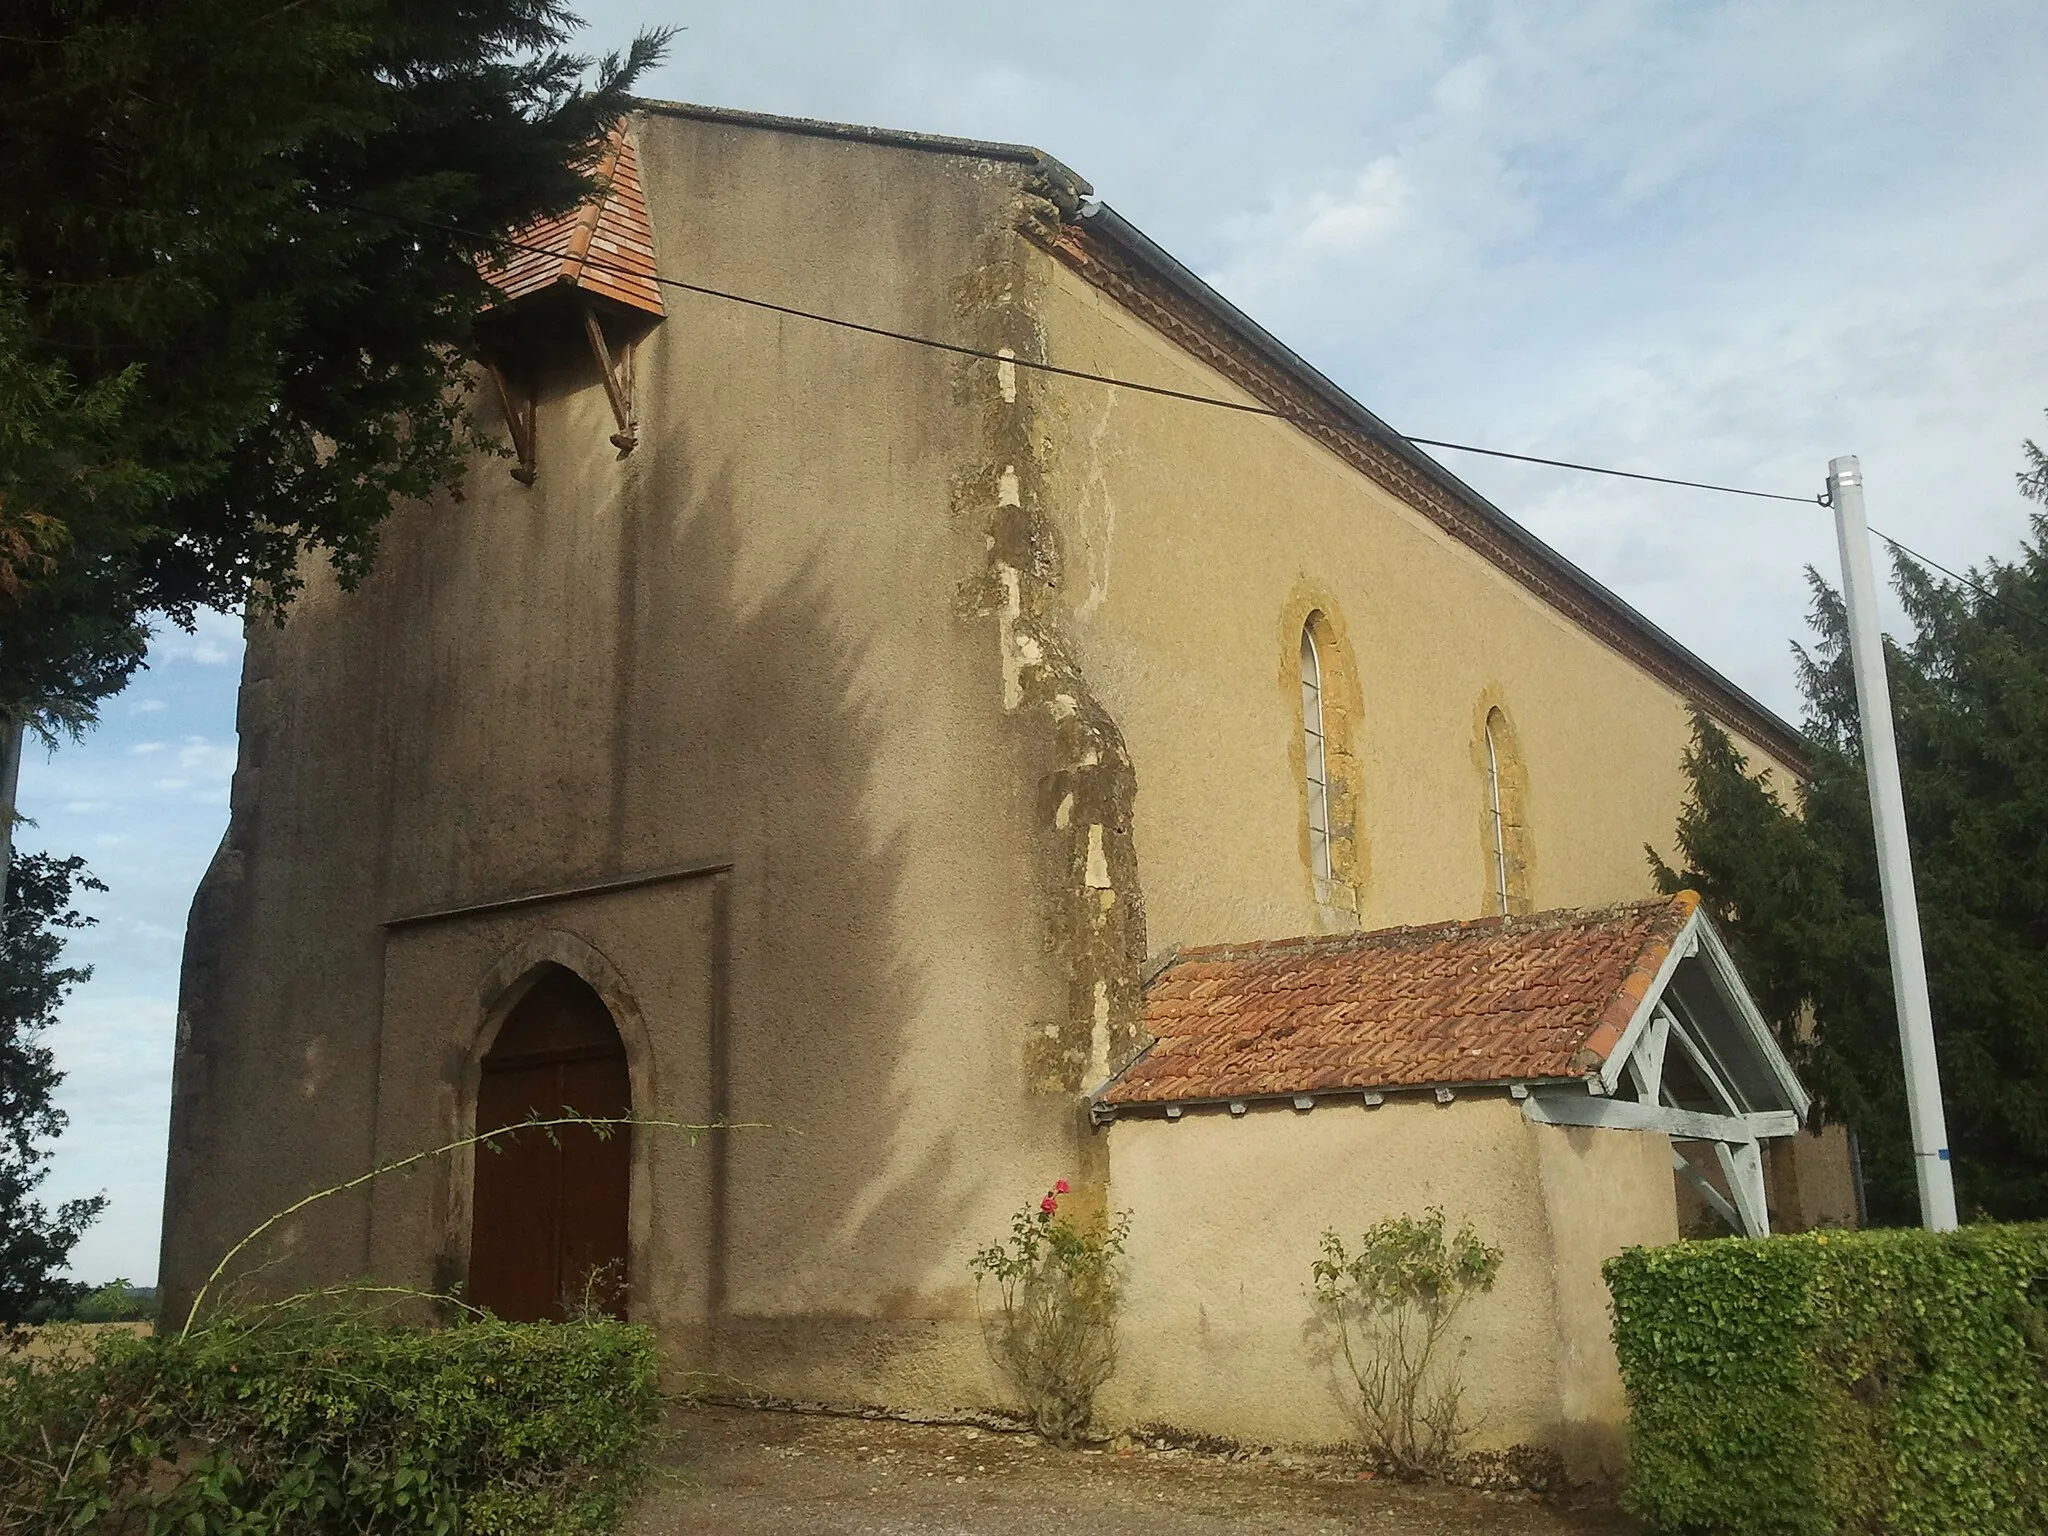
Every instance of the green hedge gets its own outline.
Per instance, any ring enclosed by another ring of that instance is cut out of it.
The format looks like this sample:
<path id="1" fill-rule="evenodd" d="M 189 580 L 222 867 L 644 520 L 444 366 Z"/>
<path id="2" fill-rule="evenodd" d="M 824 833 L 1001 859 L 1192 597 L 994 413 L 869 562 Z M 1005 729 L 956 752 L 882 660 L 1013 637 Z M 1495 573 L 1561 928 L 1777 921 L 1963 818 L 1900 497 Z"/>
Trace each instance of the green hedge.
<path id="1" fill-rule="evenodd" d="M 1975 1227 L 1940 1237 L 1917 1231 L 1838 1232 L 1751 1240 L 1729 1239 L 1627 1251 L 1607 1263 L 1617 1348 L 1631 1410 L 1629 1506 L 1656 1532 L 1832 1536 L 1839 1532 L 1885 1532 L 1908 1536 L 2038 1536 L 2048 1529 L 2048 1225 Z"/>
<path id="2" fill-rule="evenodd" d="M 217 1320 L 185 1339 L 80 1334 L 54 1358 L 10 1360 L 0 1371 L 0 1530 L 30 1532 L 310 1533 L 376 1531 L 447 1533 L 584 1533 L 611 1530 L 644 1465 L 646 1442 L 659 1411 L 652 1335 L 644 1329 L 607 1321 L 561 1325 L 516 1325 L 483 1320 L 437 1330 L 389 1325 L 359 1314 L 291 1309 Z"/>

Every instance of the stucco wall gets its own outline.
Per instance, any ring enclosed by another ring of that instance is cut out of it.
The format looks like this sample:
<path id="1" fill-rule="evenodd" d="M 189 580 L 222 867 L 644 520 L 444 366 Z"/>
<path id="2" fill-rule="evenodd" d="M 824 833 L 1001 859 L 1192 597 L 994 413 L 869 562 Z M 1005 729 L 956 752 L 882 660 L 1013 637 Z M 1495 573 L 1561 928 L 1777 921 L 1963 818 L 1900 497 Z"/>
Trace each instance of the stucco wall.
<path id="1" fill-rule="evenodd" d="M 1678 1240 L 1677 1215 L 1669 1138 L 1655 1133 L 1531 1125 L 1552 1245 L 1557 1390 L 1556 1421 L 1548 1437 L 1578 1473 L 1614 1473 L 1624 1465 L 1627 1409 L 1613 1342 L 1609 1297 L 1599 1266 L 1627 1246 L 1658 1246 Z"/>
<path id="2" fill-rule="evenodd" d="M 1131 1212 L 1128 1303 L 1119 1370 L 1103 1396 L 1103 1415 L 1123 1423 L 1161 1422 L 1257 1442 L 1327 1443 L 1358 1438 L 1351 1381 L 1314 1303 L 1310 1267 L 1326 1227 L 1351 1241 L 1377 1220 L 1441 1205 L 1453 1229 L 1463 1221 L 1506 1252 L 1495 1289 L 1472 1299 L 1463 1315 L 1465 1403 L 1478 1446 L 1541 1445 L 1557 1449 L 1580 1476 L 1616 1467 L 1624 1412 L 1608 1334 L 1599 1262 L 1626 1244 L 1675 1238 L 1668 1143 L 1660 1136 L 1535 1126 L 1506 1095 L 1464 1098 L 1446 1106 L 1410 1096 L 1371 1110 L 1328 1102 L 1306 1113 L 1270 1106 L 1242 1116 L 1197 1111 L 1179 1120 L 1121 1119 L 1110 1129 L 1113 1204 Z"/>
<path id="3" fill-rule="evenodd" d="M 1671 852 L 1689 722 L 1678 694 L 1549 608 L 1511 578 L 1287 423 L 1073 381 L 1049 383 L 1058 429 L 1056 492 L 1076 649 L 1141 765 L 1136 831 L 1154 947 L 1295 935 L 1323 927 L 1307 862 L 1295 660 L 1303 618 L 1333 608 L 1352 651 L 1361 702 L 1350 746 L 1357 759 L 1358 922 L 1365 928 L 1484 915 L 1495 909 L 1482 731 L 1488 706 L 1504 709 L 1524 758 L 1529 908 L 1599 904 L 1653 894 L 1643 845 Z M 1227 399 L 1250 397 L 1047 254 L 1035 266 L 1051 359 L 1066 366 Z"/>
<path id="4" fill-rule="evenodd" d="M 286 627 L 250 635 L 233 826 L 195 906 L 183 1003 L 163 1277 L 175 1299 L 239 1233 L 292 1199 L 430 1141 L 455 1117 L 481 993 L 505 953 L 562 924 L 608 956 L 666 1051 L 699 1052 L 696 996 L 706 986 L 700 916 L 676 887 L 414 931 L 380 926 L 405 914 L 700 860 L 730 861 L 731 1114 L 772 1127 L 732 1135 L 720 1363 L 784 1389 L 811 1387 L 833 1327 L 848 1341 L 829 1367 L 837 1395 L 922 1398 L 932 1373 L 896 1363 L 941 1351 L 948 1393 L 981 1372 L 965 1258 L 1019 1200 L 1094 1151 L 1072 1092 L 1044 1092 L 1028 1053 L 1068 1028 L 1071 978 L 1051 954 L 1038 898 L 1051 819 L 1039 782 L 1058 765 L 1047 720 L 1007 708 L 996 617 L 960 605 L 959 587 L 985 576 L 995 506 L 991 412 L 1002 405 L 993 368 L 670 291 L 668 317 L 639 348 L 640 447 L 620 462 L 595 367 L 572 353 L 550 371 L 538 405 L 538 483 L 522 488 L 499 460 L 477 465 L 461 497 L 396 512 L 371 580 L 347 594 L 316 572 Z M 1025 167 L 653 114 L 638 119 L 640 159 L 663 269 L 703 282 L 917 333 L 956 334 L 986 313 L 991 240 L 1010 243 Z M 385 1271 L 410 1280 L 461 1245 L 459 1200 L 435 1206 L 419 1187 L 374 1203 L 354 1196 L 318 1205 L 265 1248 L 269 1288 Z M 664 1316 L 704 1306 L 694 1216 L 660 1230 L 676 1251 Z M 653 1112 L 694 1114 L 702 1099 L 689 1073 L 660 1070 Z M 788 1320 L 800 1318 L 809 1363 L 786 1364 Z M 679 1170 L 678 1210 L 703 1198 Z"/>

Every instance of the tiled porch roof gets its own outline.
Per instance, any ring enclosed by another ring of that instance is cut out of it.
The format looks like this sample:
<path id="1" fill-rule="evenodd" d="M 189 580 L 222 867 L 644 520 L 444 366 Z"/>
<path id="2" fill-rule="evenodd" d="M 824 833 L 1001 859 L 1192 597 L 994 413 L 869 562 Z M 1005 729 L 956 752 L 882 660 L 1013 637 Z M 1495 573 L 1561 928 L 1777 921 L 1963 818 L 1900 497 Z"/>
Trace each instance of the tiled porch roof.
<path id="1" fill-rule="evenodd" d="M 1374 1090 L 1581 1078 L 1604 1062 L 1628 1025 L 1698 903 L 1693 892 L 1613 907 L 1182 951 L 1146 988 L 1144 1024 L 1156 1042 L 1098 1096 L 1109 1107 Z"/>

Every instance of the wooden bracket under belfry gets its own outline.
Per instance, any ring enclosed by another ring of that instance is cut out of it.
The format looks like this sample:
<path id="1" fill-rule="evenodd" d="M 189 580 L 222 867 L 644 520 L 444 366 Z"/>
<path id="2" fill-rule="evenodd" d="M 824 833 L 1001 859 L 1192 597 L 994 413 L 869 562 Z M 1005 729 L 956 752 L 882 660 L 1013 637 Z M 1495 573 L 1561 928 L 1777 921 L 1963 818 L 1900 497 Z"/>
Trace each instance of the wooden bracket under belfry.
<path id="1" fill-rule="evenodd" d="M 513 479 L 530 488 L 537 476 L 535 449 L 535 391 L 515 382 L 500 364 L 488 361 L 486 367 L 498 391 L 518 464 L 511 472 Z"/>
<path id="2" fill-rule="evenodd" d="M 622 460 L 637 446 L 637 423 L 634 398 L 634 344 L 628 341 L 614 353 L 607 343 L 595 309 L 586 304 L 583 308 L 585 332 L 602 375 L 606 392 L 618 429 L 610 438 Z"/>

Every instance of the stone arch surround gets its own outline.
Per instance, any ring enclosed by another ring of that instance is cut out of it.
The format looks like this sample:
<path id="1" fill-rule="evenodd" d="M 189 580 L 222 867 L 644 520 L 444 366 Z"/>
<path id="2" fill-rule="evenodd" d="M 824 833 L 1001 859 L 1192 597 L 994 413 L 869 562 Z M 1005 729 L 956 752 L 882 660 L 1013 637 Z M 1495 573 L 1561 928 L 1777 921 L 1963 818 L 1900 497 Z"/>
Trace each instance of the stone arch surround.
<path id="1" fill-rule="evenodd" d="M 660 1118 L 656 1059 L 648 1026 L 633 989 L 610 958 L 584 938 L 565 929 L 550 927 L 529 932 L 501 954 L 475 988 L 475 1011 L 456 1099 L 455 1138 L 476 1135 L 475 1117 L 483 1063 L 506 1019 L 549 965 L 569 971 L 592 989 L 610 1014 L 626 1053 L 632 1112 L 636 1119 Z M 653 1133 L 643 1132 L 633 1136 L 629 1195 L 628 1280 L 631 1314 L 639 1320 L 656 1294 L 652 1261 L 654 1220 Z M 476 1149 L 472 1145 L 449 1159 L 444 1250 L 454 1262 L 447 1267 L 466 1273 L 472 1224 Z"/>

